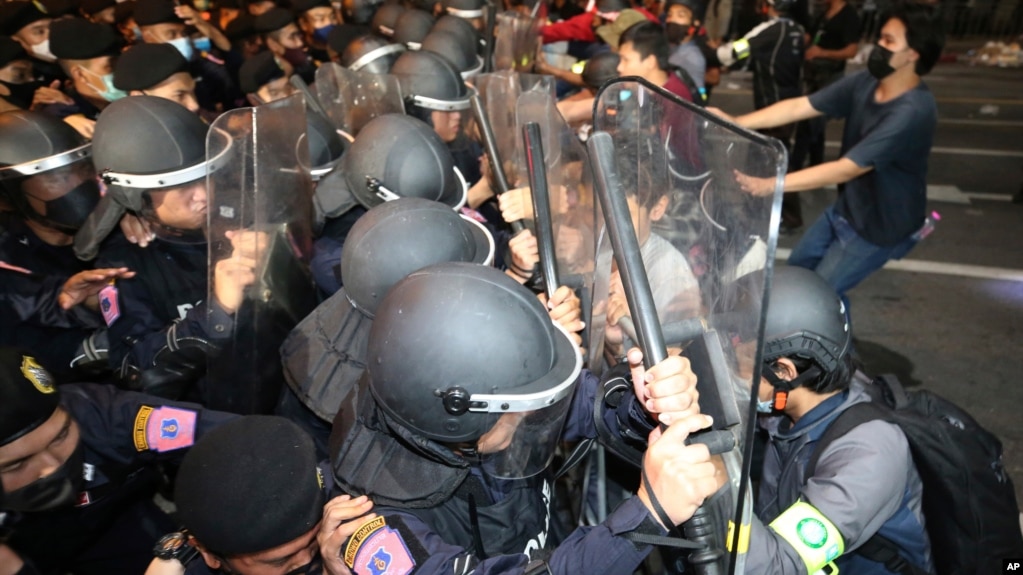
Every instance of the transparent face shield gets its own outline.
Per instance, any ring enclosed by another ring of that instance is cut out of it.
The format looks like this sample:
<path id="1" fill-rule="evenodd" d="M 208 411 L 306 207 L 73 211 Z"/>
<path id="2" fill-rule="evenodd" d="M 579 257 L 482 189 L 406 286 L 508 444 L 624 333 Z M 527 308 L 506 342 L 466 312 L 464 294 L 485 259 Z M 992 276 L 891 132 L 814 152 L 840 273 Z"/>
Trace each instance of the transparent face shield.
<path id="1" fill-rule="evenodd" d="M 516 394 L 474 394 L 469 397 L 470 412 L 492 414 L 493 424 L 473 445 L 452 446 L 466 459 L 479 464 L 482 470 L 493 477 L 512 479 L 526 478 L 538 474 L 548 467 L 555 453 L 582 366 L 582 359 L 568 335 L 560 325 L 554 324 L 563 337 L 558 338 L 559 353 L 571 353 L 575 363 L 571 370 L 564 370 L 561 375 L 554 374 L 523 389 L 516 389 Z M 551 377 L 564 378 L 556 382 Z"/>
<path id="2" fill-rule="evenodd" d="M 405 114 L 404 104 L 397 77 L 348 70 L 334 63 L 325 63 L 317 70 L 315 86 L 318 98 L 336 128 L 354 136 L 370 121 L 385 114 Z"/>

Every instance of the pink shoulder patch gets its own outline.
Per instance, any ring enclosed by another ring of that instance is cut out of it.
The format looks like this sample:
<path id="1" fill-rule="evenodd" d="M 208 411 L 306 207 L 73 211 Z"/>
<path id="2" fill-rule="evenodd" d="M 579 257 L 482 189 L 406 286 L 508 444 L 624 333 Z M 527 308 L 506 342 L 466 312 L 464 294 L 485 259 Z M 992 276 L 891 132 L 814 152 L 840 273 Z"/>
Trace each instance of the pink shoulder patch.
<path id="1" fill-rule="evenodd" d="M 389 527 L 384 526 L 369 537 L 360 545 L 355 557 L 353 572 L 357 575 L 407 575 L 413 572 L 415 566 L 415 562 L 399 532 Z"/>
<path id="2" fill-rule="evenodd" d="M 146 424 L 146 436 L 150 449 L 159 452 L 166 452 L 192 446 L 195 441 L 195 430 L 197 415 L 195 411 L 170 407 L 160 407 L 151 413 Z"/>
<path id="3" fill-rule="evenodd" d="M 108 285 L 101 290 L 98 295 L 100 308 L 105 322 L 108 326 L 112 325 L 119 317 L 118 289 L 113 285 Z"/>

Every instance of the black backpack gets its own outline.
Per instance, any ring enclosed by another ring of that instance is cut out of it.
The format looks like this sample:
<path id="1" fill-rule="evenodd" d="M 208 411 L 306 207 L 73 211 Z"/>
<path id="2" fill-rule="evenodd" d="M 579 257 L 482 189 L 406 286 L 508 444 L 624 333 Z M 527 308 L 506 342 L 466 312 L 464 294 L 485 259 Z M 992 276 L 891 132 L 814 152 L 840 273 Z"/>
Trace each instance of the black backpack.
<path id="1" fill-rule="evenodd" d="M 812 477 L 820 455 L 830 443 L 855 427 L 869 421 L 882 420 L 896 424 L 903 430 L 910 446 L 915 464 L 923 483 L 922 506 L 935 568 L 939 575 L 984 575 L 1001 572 L 1003 558 L 1023 557 L 1023 536 L 1020 529 L 1020 514 L 1012 482 L 1003 466 L 1001 442 L 958 406 L 926 390 L 907 392 L 894 375 L 883 375 L 866 387 L 875 400 L 851 406 L 834 420 L 818 442 L 806 469 L 806 477 Z M 921 573 L 920 569 L 909 564 L 898 555 L 895 544 L 876 533 L 857 553 L 886 565 L 890 570 L 907 575 Z"/>

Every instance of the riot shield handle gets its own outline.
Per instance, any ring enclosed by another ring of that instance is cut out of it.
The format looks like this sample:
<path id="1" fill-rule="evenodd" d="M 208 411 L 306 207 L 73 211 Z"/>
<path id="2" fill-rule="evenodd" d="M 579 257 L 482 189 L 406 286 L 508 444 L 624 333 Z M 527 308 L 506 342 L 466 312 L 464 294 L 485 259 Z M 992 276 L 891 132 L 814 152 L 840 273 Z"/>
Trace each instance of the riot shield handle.
<path id="1" fill-rule="evenodd" d="M 309 87 L 299 75 L 292 75 L 289 81 L 298 91 L 302 93 L 305 99 L 305 103 L 308 108 L 325 119 L 329 121 L 329 117 L 317 98 L 312 92 Z"/>
<path id="2" fill-rule="evenodd" d="M 492 1 L 488 0 L 486 4 L 486 24 L 484 42 L 485 42 L 484 51 L 484 65 L 482 73 L 489 73 L 493 71 L 493 59 L 497 10 L 496 6 Z"/>
<path id="3" fill-rule="evenodd" d="M 648 369 L 667 357 L 667 349 L 658 319 L 650 285 L 641 257 L 641 251 L 624 192 L 614 166 L 614 146 L 610 133 L 596 132 L 589 139 L 587 143 L 594 169 L 594 187 L 602 208 L 618 269 L 621 276 L 627 302 L 635 323 L 639 344 L 643 352 L 645 365 Z"/>
<path id="4" fill-rule="evenodd" d="M 554 297 L 554 293 L 560 285 L 554 243 L 553 228 L 546 166 L 540 126 L 535 122 L 529 122 L 522 129 L 526 160 L 531 192 L 534 216 L 534 222 L 539 250 L 539 263 L 545 290 L 549 301 Z"/>
<path id="5" fill-rule="evenodd" d="M 470 98 L 474 118 L 480 130 L 491 170 L 498 188 L 497 193 L 502 194 L 511 190 L 504 171 L 492 126 L 483 104 L 482 99 L 477 93 Z M 514 236 L 525 229 L 525 224 L 521 221 L 510 222 Z"/>
<path id="6" fill-rule="evenodd" d="M 648 369 L 667 357 L 667 350 L 645 268 L 642 263 L 640 247 L 625 196 L 614 166 L 614 145 L 611 135 L 606 132 L 595 132 L 587 142 L 594 168 L 594 184 L 602 209 L 629 307 L 636 325 L 636 331 L 644 356 L 644 364 Z M 703 548 L 690 554 L 689 561 L 699 575 L 718 575 L 722 572 L 724 552 L 714 546 L 714 529 L 725 527 L 715 525 L 709 510 L 705 505 L 700 507 L 684 525 L 683 530 L 686 539 L 702 544 Z M 721 432 L 712 432 L 707 445 L 716 449 L 734 446 L 734 440 L 726 441 Z M 649 495 L 655 507 L 660 508 L 651 489 Z"/>

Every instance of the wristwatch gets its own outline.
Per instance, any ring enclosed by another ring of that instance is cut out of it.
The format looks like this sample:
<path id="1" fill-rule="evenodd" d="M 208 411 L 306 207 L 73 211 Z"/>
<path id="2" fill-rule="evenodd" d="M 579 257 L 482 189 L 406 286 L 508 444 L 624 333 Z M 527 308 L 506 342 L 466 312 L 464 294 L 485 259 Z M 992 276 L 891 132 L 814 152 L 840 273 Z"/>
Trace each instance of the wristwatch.
<path id="1" fill-rule="evenodd" d="M 154 548 L 154 556 L 159 559 L 166 560 L 176 560 L 183 565 L 186 565 L 199 555 L 198 549 L 188 543 L 189 536 L 187 531 L 180 531 L 165 535 L 157 542 Z"/>

